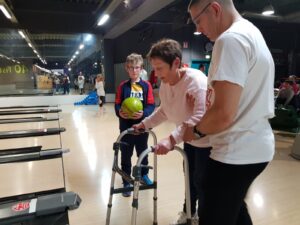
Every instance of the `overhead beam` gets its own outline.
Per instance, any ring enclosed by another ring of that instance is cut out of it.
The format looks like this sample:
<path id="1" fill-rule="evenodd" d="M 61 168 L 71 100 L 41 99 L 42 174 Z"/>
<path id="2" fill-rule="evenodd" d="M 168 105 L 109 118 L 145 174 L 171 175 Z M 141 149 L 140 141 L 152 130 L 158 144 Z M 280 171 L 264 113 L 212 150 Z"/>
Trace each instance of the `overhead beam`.
<path id="1" fill-rule="evenodd" d="M 149 1 L 145 0 L 143 4 L 136 9 L 131 12 L 131 16 L 130 16 L 117 24 L 104 35 L 104 38 L 109 39 L 113 39 L 119 36 L 127 31 L 153 14 L 173 2 L 175 0 L 153 0 Z"/>

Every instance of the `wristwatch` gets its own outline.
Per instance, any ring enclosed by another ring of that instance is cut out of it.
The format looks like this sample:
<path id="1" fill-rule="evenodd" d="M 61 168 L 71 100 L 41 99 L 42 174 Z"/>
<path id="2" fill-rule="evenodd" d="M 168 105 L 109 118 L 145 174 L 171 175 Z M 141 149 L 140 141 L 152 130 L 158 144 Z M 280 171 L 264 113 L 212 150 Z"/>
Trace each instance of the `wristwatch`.
<path id="1" fill-rule="evenodd" d="M 193 132 L 196 138 L 197 139 L 198 139 L 202 138 L 206 136 L 206 134 L 201 133 L 198 129 L 197 131 L 197 126 L 194 126 L 193 128 Z"/>

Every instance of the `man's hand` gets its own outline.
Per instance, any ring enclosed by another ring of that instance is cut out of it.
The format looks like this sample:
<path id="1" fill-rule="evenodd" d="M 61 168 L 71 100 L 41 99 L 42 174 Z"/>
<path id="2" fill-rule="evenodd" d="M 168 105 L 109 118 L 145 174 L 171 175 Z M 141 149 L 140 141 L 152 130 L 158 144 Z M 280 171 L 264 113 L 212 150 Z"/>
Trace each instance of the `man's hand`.
<path id="1" fill-rule="evenodd" d="M 185 131 L 183 137 L 183 141 L 185 142 L 189 142 L 195 139 L 195 136 L 193 131 L 193 127 L 188 126 L 188 124 L 184 124 Z"/>
<path id="2" fill-rule="evenodd" d="M 120 117 L 124 119 L 129 119 L 128 116 L 128 114 L 127 113 L 122 111 L 122 109 L 120 109 L 119 112 Z"/>
<path id="3" fill-rule="evenodd" d="M 141 109 L 139 112 L 135 112 L 132 117 L 132 119 L 136 119 L 135 120 L 139 119 L 143 117 L 143 112 Z"/>
<path id="4" fill-rule="evenodd" d="M 195 104 L 195 99 L 191 94 L 187 93 L 186 94 L 186 100 L 189 107 L 193 109 Z"/>
<path id="5" fill-rule="evenodd" d="M 155 146 L 155 150 L 154 152 L 159 155 L 164 155 L 168 153 L 169 151 L 174 149 L 174 145 L 175 145 L 174 141 L 170 140 L 173 138 L 167 137 L 169 138 L 165 138 L 158 142 L 159 143 Z"/>

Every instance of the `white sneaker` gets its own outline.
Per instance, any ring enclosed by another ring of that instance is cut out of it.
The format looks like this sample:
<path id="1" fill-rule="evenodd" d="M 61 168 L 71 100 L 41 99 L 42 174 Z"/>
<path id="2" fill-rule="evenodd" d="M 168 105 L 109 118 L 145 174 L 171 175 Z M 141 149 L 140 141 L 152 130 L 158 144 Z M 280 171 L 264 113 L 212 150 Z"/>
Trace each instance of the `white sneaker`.
<path id="1" fill-rule="evenodd" d="M 172 225 L 183 225 L 187 224 L 187 214 L 184 212 L 182 211 L 178 213 L 179 217 L 175 222 L 169 224 Z M 192 217 L 191 220 L 191 224 L 194 225 L 198 225 L 198 217 L 196 212 Z"/>

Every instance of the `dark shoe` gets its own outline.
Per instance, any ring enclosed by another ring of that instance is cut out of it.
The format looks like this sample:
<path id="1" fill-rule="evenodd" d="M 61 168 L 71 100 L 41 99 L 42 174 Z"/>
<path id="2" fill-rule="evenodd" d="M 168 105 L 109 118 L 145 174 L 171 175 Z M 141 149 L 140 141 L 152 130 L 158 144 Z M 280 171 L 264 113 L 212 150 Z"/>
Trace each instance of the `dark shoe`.
<path id="1" fill-rule="evenodd" d="M 122 193 L 122 196 L 125 197 L 130 197 L 131 195 L 131 191 L 126 191 Z M 127 188 L 132 186 L 129 184 L 124 184 L 124 188 Z"/>

